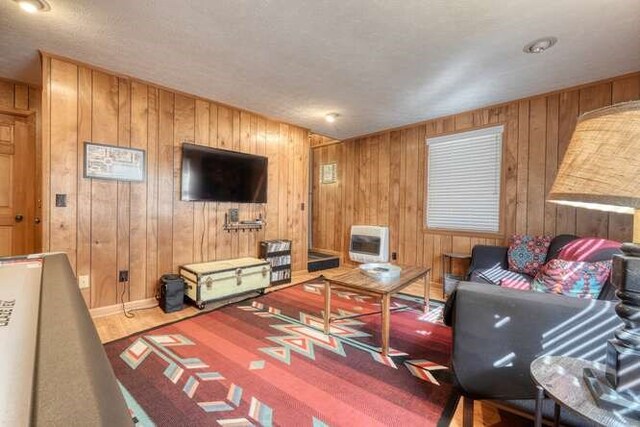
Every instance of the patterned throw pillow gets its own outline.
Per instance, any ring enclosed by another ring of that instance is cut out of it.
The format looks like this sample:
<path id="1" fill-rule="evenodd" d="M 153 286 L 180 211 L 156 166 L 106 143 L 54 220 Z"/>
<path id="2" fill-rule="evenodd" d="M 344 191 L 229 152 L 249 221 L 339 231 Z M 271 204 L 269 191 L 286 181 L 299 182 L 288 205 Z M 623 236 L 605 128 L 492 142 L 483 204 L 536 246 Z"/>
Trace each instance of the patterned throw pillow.
<path id="1" fill-rule="evenodd" d="M 611 259 L 615 253 L 618 253 L 621 246 L 620 242 L 600 238 L 587 237 L 577 239 L 565 245 L 558 255 L 559 259 L 574 261 L 598 261 Z"/>
<path id="2" fill-rule="evenodd" d="M 597 299 L 602 287 L 609 277 L 611 269 L 611 261 L 586 262 L 576 261 L 567 261 L 559 259 L 554 259 L 545 264 L 534 279 L 531 285 L 531 289 L 535 291 L 547 293 L 552 293 L 582 298 Z"/>
<path id="3" fill-rule="evenodd" d="M 513 235 L 510 240 L 510 245 L 508 251 L 508 258 L 509 270 L 517 272 L 527 274 L 531 276 L 535 276 L 540 268 L 544 264 L 551 241 L 551 236 Z"/>

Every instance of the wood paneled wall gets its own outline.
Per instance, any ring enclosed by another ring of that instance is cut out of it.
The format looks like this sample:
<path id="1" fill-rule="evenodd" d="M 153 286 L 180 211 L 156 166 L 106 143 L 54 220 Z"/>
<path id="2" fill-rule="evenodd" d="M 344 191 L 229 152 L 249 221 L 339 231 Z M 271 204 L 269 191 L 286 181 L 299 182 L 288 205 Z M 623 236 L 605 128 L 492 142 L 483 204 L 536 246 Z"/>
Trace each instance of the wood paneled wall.
<path id="1" fill-rule="evenodd" d="M 312 148 L 313 174 L 313 237 L 314 247 L 348 254 L 349 227 L 354 224 L 373 224 L 390 226 L 391 251 L 396 252 L 400 263 L 425 265 L 433 268 L 433 278 L 439 281 L 442 271 L 441 256 L 445 251 L 469 252 L 475 244 L 502 244 L 512 233 L 550 234 L 573 233 L 586 236 L 600 236 L 622 241 L 631 239 L 631 216 L 557 206 L 544 202 L 569 141 L 579 114 L 611 104 L 640 98 L 640 73 L 468 112 L 329 145 L 318 144 Z M 503 142 L 505 146 L 503 162 L 505 234 L 496 238 L 460 233 L 433 233 L 424 229 L 426 138 L 503 123 L 505 129 Z M 324 185 L 319 183 L 319 164 L 338 162 L 339 183 Z"/>
<path id="2" fill-rule="evenodd" d="M 46 214 L 44 228 L 45 250 L 66 252 L 77 275 L 90 275 L 90 289 L 83 292 L 91 308 L 118 304 L 123 287 L 117 283 L 118 270 L 129 270 L 130 286 L 125 292 L 125 301 L 153 298 L 160 274 L 177 271 L 178 265 L 195 262 L 257 255 L 260 239 L 287 238 L 293 240 L 293 270 L 305 270 L 307 259 L 307 212 L 300 207 L 308 204 L 309 139 L 307 130 L 244 111 L 155 86 L 141 81 L 104 72 L 80 64 L 44 55 L 43 60 L 43 161 Z M 269 156 L 268 203 L 263 205 L 192 202 L 180 202 L 181 144 L 186 142 Z M 147 156 L 147 176 L 143 183 L 127 183 L 83 178 L 83 145 L 85 141 L 144 149 Z M 222 229 L 226 211 L 233 207 L 240 208 L 240 219 L 252 219 L 261 214 L 268 222 L 261 232 L 226 232 Z M 67 194 L 68 207 L 55 207 L 55 194 Z"/>

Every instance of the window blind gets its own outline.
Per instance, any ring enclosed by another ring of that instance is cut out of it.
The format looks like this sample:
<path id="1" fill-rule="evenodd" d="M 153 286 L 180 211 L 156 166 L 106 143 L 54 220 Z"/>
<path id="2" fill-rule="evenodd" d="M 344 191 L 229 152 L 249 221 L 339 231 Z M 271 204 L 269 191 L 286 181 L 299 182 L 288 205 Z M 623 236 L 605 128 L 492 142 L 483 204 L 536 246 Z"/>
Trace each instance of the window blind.
<path id="1" fill-rule="evenodd" d="M 427 139 L 428 150 L 428 163 L 426 209 L 425 208 L 427 228 L 460 231 L 497 233 L 500 229 L 500 207 L 502 144 L 503 125 L 467 132 Z"/>

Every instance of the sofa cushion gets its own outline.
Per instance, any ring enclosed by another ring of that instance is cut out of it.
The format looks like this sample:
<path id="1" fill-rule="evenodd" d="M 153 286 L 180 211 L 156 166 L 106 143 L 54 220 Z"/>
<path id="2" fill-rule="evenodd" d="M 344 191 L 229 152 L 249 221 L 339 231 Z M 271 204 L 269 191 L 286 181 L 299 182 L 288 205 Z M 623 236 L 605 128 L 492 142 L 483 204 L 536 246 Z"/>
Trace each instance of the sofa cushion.
<path id="1" fill-rule="evenodd" d="M 530 283 L 533 277 L 504 269 L 499 264 L 491 268 L 482 270 L 477 273 L 480 278 L 489 283 L 496 285 L 502 285 L 502 282 L 508 280 L 514 282 L 525 282 Z"/>
<path id="2" fill-rule="evenodd" d="M 526 274 L 531 276 L 535 276 L 540 268 L 545 262 L 551 241 L 551 236 L 514 235 L 511 238 L 508 253 L 508 259 L 509 269 L 514 272 Z"/>
<path id="3" fill-rule="evenodd" d="M 579 238 L 568 243 L 564 246 L 558 255 L 559 259 L 571 261 L 586 261 L 590 262 L 611 260 L 613 255 L 621 253 L 620 248 L 622 243 L 614 241 L 600 238 L 588 237 Z"/>
<path id="4" fill-rule="evenodd" d="M 538 292 L 551 293 L 582 298 L 587 298 L 596 299 L 600 293 L 602 287 L 609 277 L 611 269 L 611 261 L 586 262 L 578 261 L 568 261 L 560 259 L 555 259 L 550 261 L 542 267 L 531 284 L 531 289 Z"/>

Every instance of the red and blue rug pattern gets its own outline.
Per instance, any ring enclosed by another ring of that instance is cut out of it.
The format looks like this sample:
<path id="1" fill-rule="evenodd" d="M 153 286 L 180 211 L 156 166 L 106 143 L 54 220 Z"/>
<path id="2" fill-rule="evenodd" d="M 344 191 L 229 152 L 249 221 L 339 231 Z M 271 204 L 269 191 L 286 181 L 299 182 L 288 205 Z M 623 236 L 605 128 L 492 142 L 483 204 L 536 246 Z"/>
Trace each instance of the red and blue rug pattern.
<path id="1" fill-rule="evenodd" d="M 399 294 L 392 299 L 390 355 L 383 358 L 380 353 L 380 314 L 374 314 L 333 322 L 329 337 L 322 332 L 323 284 L 308 283 L 292 287 L 163 326 L 106 344 L 105 348 L 136 425 L 196 426 L 201 425 L 239 426 L 339 426 L 426 425 L 447 424 L 458 398 L 452 386 L 448 365 L 451 349 L 451 331 L 439 322 L 441 303 L 432 303 L 429 313 L 422 313 L 421 299 Z M 348 291 L 334 290 L 332 296 L 332 316 L 344 316 L 374 312 L 381 308 L 375 299 Z"/>

